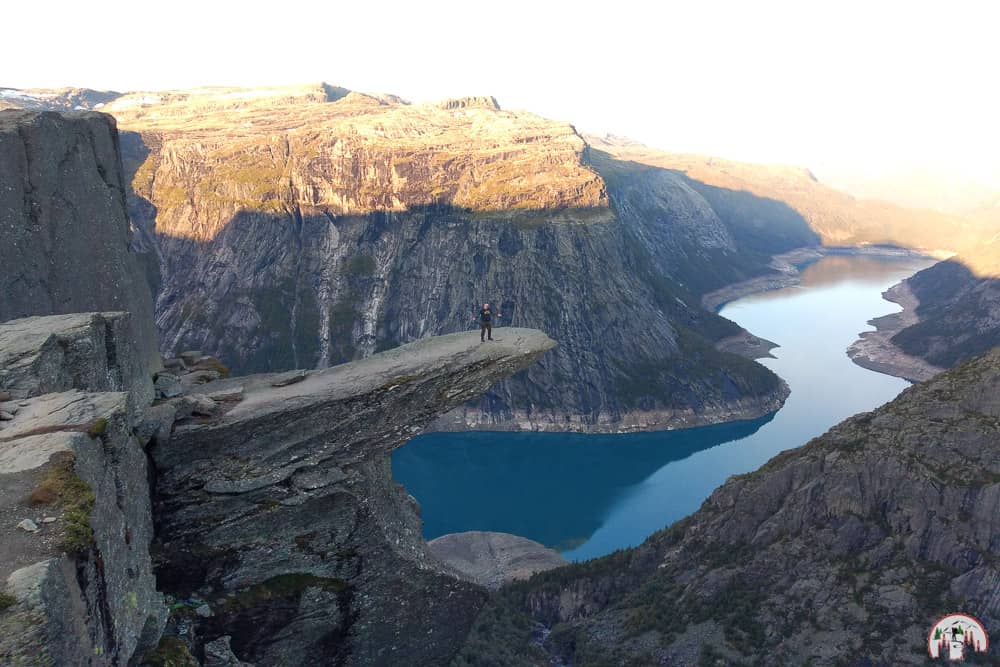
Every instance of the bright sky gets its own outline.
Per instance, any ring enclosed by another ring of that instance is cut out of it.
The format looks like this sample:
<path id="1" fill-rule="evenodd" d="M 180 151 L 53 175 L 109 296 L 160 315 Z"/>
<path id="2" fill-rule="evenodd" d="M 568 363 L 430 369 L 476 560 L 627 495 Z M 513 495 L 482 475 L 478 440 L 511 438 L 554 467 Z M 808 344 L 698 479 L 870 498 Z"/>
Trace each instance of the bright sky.
<path id="1" fill-rule="evenodd" d="M 999 11 L 995 2 L 891 0 L 703 1 L 618 0 L 604 3 L 533 0 L 473 1 L 282 0 L 269 2 L 206 0 L 80 2 L 13 2 L 4 8 L 4 62 L 0 71 L 0 85 L 16 87 L 76 86 L 125 90 L 178 88 L 217 84 L 254 86 L 322 80 L 362 91 L 395 93 L 414 101 L 472 94 L 494 94 L 504 108 L 521 108 L 575 123 L 579 129 L 626 135 L 658 147 L 758 161 L 796 163 L 820 170 L 850 168 L 875 175 L 887 169 L 920 166 L 1000 180 Z"/>

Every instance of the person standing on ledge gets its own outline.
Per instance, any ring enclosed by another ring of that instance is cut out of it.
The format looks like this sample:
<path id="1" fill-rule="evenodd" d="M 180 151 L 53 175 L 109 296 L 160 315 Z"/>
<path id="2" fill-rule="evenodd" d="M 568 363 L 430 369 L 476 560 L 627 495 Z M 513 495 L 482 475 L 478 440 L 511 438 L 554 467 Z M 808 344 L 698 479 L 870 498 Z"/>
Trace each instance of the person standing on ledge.
<path id="1" fill-rule="evenodd" d="M 481 343 L 488 339 L 492 341 L 492 323 L 494 317 L 498 318 L 502 315 L 499 313 L 493 313 L 489 303 L 484 303 L 478 314 L 478 320 L 480 325 Z"/>

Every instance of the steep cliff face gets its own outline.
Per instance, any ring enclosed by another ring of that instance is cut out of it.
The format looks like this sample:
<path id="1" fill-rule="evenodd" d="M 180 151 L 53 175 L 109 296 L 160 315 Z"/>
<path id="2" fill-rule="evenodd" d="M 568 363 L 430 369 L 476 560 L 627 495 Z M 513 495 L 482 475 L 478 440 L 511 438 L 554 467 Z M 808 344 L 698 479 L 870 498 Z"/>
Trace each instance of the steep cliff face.
<path id="1" fill-rule="evenodd" d="M 0 509 L 5 537 L 0 542 L 0 586 L 14 603 L 0 612 L 0 663 L 7 665 L 125 665 L 155 645 L 166 618 L 166 609 L 155 584 L 149 550 L 153 531 L 146 455 L 131 429 L 149 376 L 134 373 L 146 363 L 132 337 L 135 328 L 125 312 L 34 317 L 0 323 L 0 489 Z"/>
<path id="2" fill-rule="evenodd" d="M 990 629 L 1000 623 L 997 554 L 1000 527 L 1000 348 L 909 389 L 884 407 L 852 417 L 801 448 L 782 453 L 754 473 L 731 478 L 712 495 L 695 514 L 647 540 L 642 546 L 597 560 L 540 574 L 499 594 L 481 614 L 458 664 L 548 664 L 553 657 L 564 664 L 746 664 L 925 664 L 927 632 L 941 615 L 958 609 L 975 615 Z M 1000 655 L 994 643 L 989 658 Z"/>
<path id="3" fill-rule="evenodd" d="M 237 656 L 258 665 L 373 664 L 440 665 L 451 659 L 485 597 L 485 590 L 458 578 L 426 548 L 414 502 L 392 479 L 388 453 L 420 431 L 435 415 L 487 390 L 493 383 L 531 365 L 555 344 L 541 332 L 509 327 L 493 344 L 481 344 L 473 333 L 427 338 L 370 358 L 320 371 L 251 376 L 204 385 L 224 406 L 218 415 L 178 423 L 168 441 L 156 444 L 152 451 L 156 466 L 156 504 L 158 581 L 165 591 L 182 599 L 196 594 L 208 604 L 187 635 L 198 653 L 204 643 L 227 636 Z"/>
<path id="4" fill-rule="evenodd" d="M 715 349 L 714 342 L 740 332 L 739 327 L 699 308 L 698 292 L 766 270 L 766 237 L 753 252 L 740 248 L 731 229 L 684 179 L 664 170 L 618 162 L 592 153 L 570 125 L 500 110 L 492 100 L 469 99 L 436 105 L 414 105 L 352 93 L 335 95 L 308 88 L 275 95 L 236 90 L 123 96 L 106 107 L 128 131 L 121 139 L 135 194 L 130 201 L 134 219 L 161 256 L 162 286 L 156 311 L 166 350 L 201 348 L 225 359 L 237 372 L 327 367 L 428 335 L 468 329 L 476 303 L 498 304 L 503 324 L 537 327 L 558 335 L 563 344 L 542 364 L 441 420 L 440 428 L 525 428 L 607 430 L 682 426 L 763 415 L 779 407 L 786 389 L 774 375 L 752 362 Z"/>
<path id="5" fill-rule="evenodd" d="M 0 321 L 29 316 L 107 310 L 131 312 L 132 338 L 148 377 L 160 362 L 150 292 L 138 255 L 129 251 L 131 236 L 115 121 L 104 114 L 1 111 L 0 116 L 0 218 L 0 313 Z"/>

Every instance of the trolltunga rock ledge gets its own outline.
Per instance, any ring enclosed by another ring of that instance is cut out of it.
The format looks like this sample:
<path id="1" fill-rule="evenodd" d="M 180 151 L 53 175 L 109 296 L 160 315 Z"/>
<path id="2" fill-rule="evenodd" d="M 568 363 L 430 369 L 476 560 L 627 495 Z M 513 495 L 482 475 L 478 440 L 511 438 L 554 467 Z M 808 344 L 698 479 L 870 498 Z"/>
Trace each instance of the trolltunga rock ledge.
<path id="1" fill-rule="evenodd" d="M 225 396 L 216 415 L 179 422 L 169 440 L 151 448 L 157 471 L 154 516 L 157 526 L 158 584 L 176 597 L 196 595 L 210 602 L 212 615 L 199 622 L 196 634 L 206 642 L 228 635 L 237 658 L 258 664 L 444 664 L 450 659 L 486 595 L 485 589 L 461 579 L 426 548 L 415 501 L 391 477 L 389 453 L 419 432 L 432 418 L 488 390 L 493 384 L 531 365 L 556 344 L 541 331 L 504 327 L 493 342 L 481 343 L 477 334 L 469 332 L 422 339 L 366 359 L 323 370 L 249 376 L 211 382 L 212 395 Z"/>

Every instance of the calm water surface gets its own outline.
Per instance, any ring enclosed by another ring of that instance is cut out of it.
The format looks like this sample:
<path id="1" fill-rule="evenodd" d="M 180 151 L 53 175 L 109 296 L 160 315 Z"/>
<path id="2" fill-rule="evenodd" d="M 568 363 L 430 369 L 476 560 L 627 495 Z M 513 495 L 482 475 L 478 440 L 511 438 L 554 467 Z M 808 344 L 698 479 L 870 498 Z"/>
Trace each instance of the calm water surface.
<path id="1" fill-rule="evenodd" d="M 786 381 L 792 392 L 784 407 L 769 418 L 677 431 L 614 435 L 590 435 L 547 433 L 458 433 L 421 435 L 394 453 L 393 474 L 421 504 L 426 539 L 468 530 L 500 531 L 525 536 L 557 549 L 569 560 L 585 560 L 638 544 L 650 534 L 693 512 L 728 476 L 754 470 L 782 450 L 798 447 L 848 416 L 885 404 L 909 384 L 905 381 L 863 369 L 850 361 L 845 351 L 870 318 L 900 310 L 880 297 L 883 290 L 931 263 L 923 260 L 835 256 L 821 259 L 803 270 L 802 285 L 743 298 L 726 305 L 720 313 L 754 333 L 779 344 L 774 359 L 760 360 Z"/>

